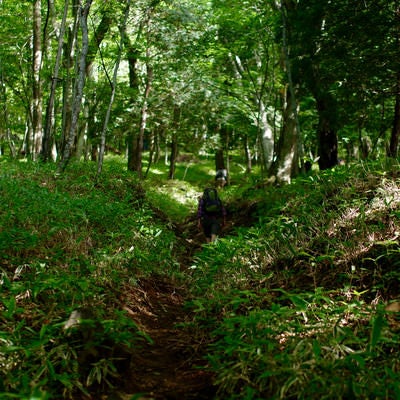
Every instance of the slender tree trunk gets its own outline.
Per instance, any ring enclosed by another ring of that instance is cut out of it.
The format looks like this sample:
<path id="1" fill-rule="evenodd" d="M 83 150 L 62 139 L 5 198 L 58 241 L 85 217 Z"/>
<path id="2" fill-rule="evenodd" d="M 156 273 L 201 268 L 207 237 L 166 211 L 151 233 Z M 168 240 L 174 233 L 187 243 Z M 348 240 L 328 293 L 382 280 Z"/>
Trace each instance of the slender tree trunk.
<path id="1" fill-rule="evenodd" d="M 179 106 L 175 105 L 174 107 L 173 118 L 173 132 L 171 142 L 171 152 L 170 157 L 169 172 L 168 179 L 174 179 L 175 175 L 175 170 L 176 162 L 178 154 L 178 131 L 179 127 L 181 110 Z"/>
<path id="2" fill-rule="evenodd" d="M 140 111 L 139 131 L 138 131 L 137 135 L 132 134 L 130 137 L 131 144 L 128 147 L 129 154 L 128 159 L 128 169 L 137 173 L 140 179 L 143 177 L 142 166 L 143 143 L 144 139 L 144 135 L 146 127 L 148 114 L 148 100 L 150 93 L 152 84 L 153 74 L 153 70 L 149 63 L 146 63 L 146 84 L 144 94 L 143 102 Z M 147 50 L 147 55 L 149 58 L 149 54 Z"/>
<path id="3" fill-rule="evenodd" d="M 126 25 L 129 13 L 130 7 L 130 0 L 127 0 L 127 4 L 124 16 L 122 27 L 120 29 L 120 42 L 119 49 L 116 62 L 114 68 L 113 78 L 111 84 L 111 95 L 105 118 L 101 135 L 101 140 L 99 154 L 97 173 L 98 175 L 101 173 L 103 164 L 104 156 L 106 141 L 106 134 L 111 112 L 111 109 L 114 101 L 116 88 L 117 84 L 117 76 L 119 68 L 122 52 L 126 30 Z"/>
<path id="4" fill-rule="evenodd" d="M 258 129 L 259 137 L 260 149 L 262 164 L 262 169 L 267 172 L 271 166 L 273 158 L 275 142 L 274 135 L 272 128 L 268 121 L 266 109 L 265 105 L 262 100 L 259 100 L 259 114 L 258 119 L 259 131 Z"/>
<path id="5" fill-rule="evenodd" d="M 226 169 L 224 154 L 224 150 L 226 149 L 226 144 L 227 138 L 229 135 L 228 129 L 224 126 L 218 128 L 220 140 L 220 144 L 215 153 L 215 170 L 217 171 L 221 169 Z"/>
<path id="6" fill-rule="evenodd" d="M 145 174 L 145 178 L 147 178 L 149 172 L 153 162 L 155 150 L 155 136 L 154 131 L 151 135 L 150 139 L 149 156 L 148 163 Z"/>
<path id="7" fill-rule="evenodd" d="M 221 169 L 226 169 L 223 149 L 217 149 L 217 150 L 215 154 L 215 161 L 216 171 L 217 171 Z"/>
<path id="8" fill-rule="evenodd" d="M 226 159 L 225 163 L 227 172 L 227 185 L 230 185 L 230 172 L 229 174 L 230 168 L 230 155 L 229 151 L 230 141 L 230 131 L 228 130 L 227 132 L 225 144 L 226 152 Z M 232 133 L 232 136 L 234 136 L 234 130 Z"/>
<path id="9" fill-rule="evenodd" d="M 46 119 L 42 147 L 41 154 L 43 161 L 47 161 L 51 156 L 52 135 L 54 123 L 54 108 L 56 92 L 57 85 L 59 81 L 59 72 L 62 54 L 62 46 L 63 48 L 65 30 L 69 4 L 69 0 L 65 0 L 64 9 L 62 20 L 59 33 L 57 54 L 55 62 L 54 70 L 51 82 L 50 94 L 46 110 Z"/>
<path id="10" fill-rule="evenodd" d="M 146 79 L 146 84 L 143 103 L 140 114 L 139 134 L 138 141 L 138 145 L 137 164 L 136 169 L 140 177 L 142 177 L 142 160 L 144 137 L 145 131 L 147 123 L 148 113 L 148 101 L 152 85 L 153 75 L 153 70 L 150 64 L 146 62 L 146 72 L 147 70 Z M 147 52 L 147 58 L 149 55 Z"/>
<path id="11" fill-rule="evenodd" d="M 252 169 L 252 162 L 250 149 L 249 144 L 248 136 L 246 133 L 243 137 L 243 143 L 245 159 L 246 167 L 246 173 L 249 174 L 251 173 Z"/>
<path id="12" fill-rule="evenodd" d="M 389 147 L 388 156 L 392 158 L 396 158 L 398 154 L 398 150 L 400 133 L 400 71 L 397 75 L 396 91 L 395 100 L 395 104 L 394 117 Z"/>
<path id="13" fill-rule="evenodd" d="M 58 156 L 63 155 L 68 136 L 68 132 L 70 131 L 72 111 L 72 95 L 71 78 L 69 70 L 63 83 L 62 108 L 62 127 L 61 131 L 62 135 L 58 147 Z"/>
<path id="14" fill-rule="evenodd" d="M 139 53 L 135 46 L 131 42 L 128 35 L 125 37 L 126 43 L 126 48 L 127 58 L 129 69 L 129 86 L 131 90 L 132 94 L 131 99 L 132 106 L 136 103 L 136 99 L 139 93 L 139 79 L 137 71 L 137 65 Z M 135 171 L 136 138 L 136 133 L 132 126 L 128 133 L 127 138 L 127 167 L 128 171 Z"/>
<path id="15" fill-rule="evenodd" d="M 258 141 L 262 164 L 262 171 L 268 171 L 272 163 L 274 152 L 275 140 L 273 130 L 268 120 L 266 103 L 264 103 L 263 96 L 265 95 L 265 91 L 267 79 L 267 68 L 265 68 L 264 75 L 255 81 L 252 76 L 242 63 L 240 57 L 236 56 L 232 59 L 236 75 L 235 77 L 244 79 L 245 75 L 253 85 L 253 102 L 257 108 Z M 263 63 L 259 60 L 260 65 Z"/>
<path id="16" fill-rule="evenodd" d="M 293 111 L 294 107 L 294 99 L 293 99 L 290 91 L 286 91 L 285 107 L 283 113 L 283 124 L 281 133 L 278 142 L 276 156 L 276 160 L 271 167 L 270 175 L 275 176 L 278 183 L 290 183 L 292 177 L 298 173 L 298 136 L 296 118 Z"/>
<path id="17" fill-rule="evenodd" d="M 75 88 L 71 120 L 71 125 L 68 137 L 66 143 L 61 162 L 59 163 L 58 170 L 59 173 L 64 171 L 70 159 L 76 137 L 78 124 L 79 113 L 80 113 L 83 95 L 83 90 L 85 85 L 86 67 L 86 58 L 88 51 L 88 31 L 87 20 L 92 1 L 93 0 L 86 0 L 86 3 L 84 7 L 80 6 L 80 14 L 79 19 L 82 32 L 82 46 L 78 64 L 78 71 Z"/>
<path id="18" fill-rule="evenodd" d="M 387 155 L 392 158 L 396 158 L 398 155 L 398 151 L 400 132 L 400 71 L 397 71 L 396 78 L 395 104 L 394 117 L 391 134 L 389 148 L 387 152 Z M 400 48 L 400 29 L 399 25 L 400 17 L 400 10 L 399 1 L 395 1 L 395 19 L 398 23 L 395 37 L 397 50 Z"/>
<path id="19" fill-rule="evenodd" d="M 71 129 L 72 115 L 73 88 L 72 69 L 74 65 L 74 49 L 77 49 L 77 45 L 79 25 L 79 0 L 72 0 L 72 4 L 71 8 L 74 19 L 73 22 L 72 29 L 68 29 L 67 37 L 67 41 L 64 46 L 63 53 L 64 63 L 66 74 L 63 80 L 62 119 L 61 139 L 58 147 L 60 158 L 64 153 L 68 136 Z"/>
<path id="20" fill-rule="evenodd" d="M 43 106 L 42 91 L 42 87 L 40 74 L 42 65 L 43 50 L 42 49 L 42 38 L 41 25 L 42 21 L 41 14 L 41 0 L 35 0 L 33 4 L 33 62 L 32 66 L 33 70 L 33 85 L 32 108 L 32 130 L 33 138 L 32 157 L 35 161 L 41 150 L 43 134 L 42 123 L 42 110 Z"/>
<path id="21" fill-rule="evenodd" d="M 321 85 L 317 63 L 311 66 L 311 71 L 313 78 L 311 85 L 311 91 L 316 101 L 316 106 L 319 118 L 317 130 L 318 156 L 318 163 L 320 170 L 324 170 L 335 167 L 338 162 L 338 153 L 337 124 L 337 109 L 336 100 L 329 90 Z"/>
<path id="22" fill-rule="evenodd" d="M 283 101 L 282 123 L 282 127 L 279 138 L 276 151 L 276 158 L 271 166 L 270 174 L 275 177 L 277 182 L 282 183 L 290 183 L 292 177 L 299 173 L 299 158 L 302 159 L 302 147 L 300 139 L 300 129 L 298 120 L 296 95 L 292 77 L 289 49 L 287 41 L 288 28 L 287 19 L 287 13 L 288 7 L 293 7 L 292 2 L 281 0 L 275 2 L 274 6 L 280 13 L 282 20 L 282 57 L 281 61 L 285 71 L 287 79 L 287 84 Z"/>
<path id="23" fill-rule="evenodd" d="M 169 170 L 168 179 L 172 180 L 173 179 L 175 178 L 175 173 L 176 161 L 178 154 L 178 143 L 177 138 L 175 133 L 174 132 L 171 142 L 171 150 L 170 159 Z"/>
<path id="24" fill-rule="evenodd" d="M 11 132 L 9 125 L 7 98 L 6 86 L 4 83 L 4 78 L 3 74 L 5 72 L 0 68 L 0 92 L 1 96 L 0 97 L 2 105 L 2 114 L 0 118 L 0 143 L 2 143 L 2 138 L 4 138 L 8 144 L 10 152 L 12 158 L 16 158 L 17 153 L 14 141 L 12 137 Z M 3 150 L 2 153 L 3 155 Z"/>
<path id="25" fill-rule="evenodd" d="M 127 55 L 129 70 L 129 86 L 132 92 L 132 98 L 131 100 L 133 106 L 139 93 L 139 79 L 137 73 L 137 69 L 138 53 L 136 49 L 132 44 L 127 35 L 126 40 Z M 128 133 L 127 138 L 127 167 L 128 171 L 136 171 L 136 153 L 137 155 L 136 146 L 137 148 L 136 133 L 133 126 Z"/>
<path id="26" fill-rule="evenodd" d="M 160 146 L 161 138 L 162 136 L 164 131 L 164 127 L 161 127 L 161 129 L 157 127 L 154 133 L 154 163 L 158 163 L 160 159 L 161 155 L 161 150 Z"/>
<path id="27" fill-rule="evenodd" d="M 338 146 L 337 135 L 335 127 L 335 118 L 336 112 L 335 99 L 328 93 L 317 95 L 316 101 L 319 119 L 317 134 L 318 144 L 318 155 L 319 157 L 318 162 L 320 170 L 328 169 L 334 167 L 338 162 L 337 154 L 338 150 Z"/>

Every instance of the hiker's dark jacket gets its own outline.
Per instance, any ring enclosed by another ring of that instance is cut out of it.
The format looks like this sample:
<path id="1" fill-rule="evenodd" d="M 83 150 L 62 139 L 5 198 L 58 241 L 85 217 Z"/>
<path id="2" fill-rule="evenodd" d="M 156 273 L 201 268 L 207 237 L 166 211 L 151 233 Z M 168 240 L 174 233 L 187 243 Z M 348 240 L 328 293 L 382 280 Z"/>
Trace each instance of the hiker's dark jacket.
<path id="1" fill-rule="evenodd" d="M 220 215 L 211 215 L 206 213 L 205 208 L 205 202 L 203 197 L 200 198 L 199 203 L 197 215 L 198 219 L 202 219 L 206 217 L 226 217 L 226 211 L 225 207 L 221 204 L 221 210 Z"/>

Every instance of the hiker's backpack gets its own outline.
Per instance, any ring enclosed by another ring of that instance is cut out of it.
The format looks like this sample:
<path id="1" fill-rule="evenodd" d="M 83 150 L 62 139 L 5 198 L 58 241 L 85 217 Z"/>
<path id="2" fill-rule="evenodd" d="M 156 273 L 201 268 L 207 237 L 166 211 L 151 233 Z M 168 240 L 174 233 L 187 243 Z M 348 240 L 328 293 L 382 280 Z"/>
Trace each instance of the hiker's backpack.
<path id="1" fill-rule="evenodd" d="M 206 214 L 211 215 L 216 215 L 221 213 L 222 209 L 222 203 L 215 188 L 206 188 L 203 195 L 204 206 L 204 210 Z"/>

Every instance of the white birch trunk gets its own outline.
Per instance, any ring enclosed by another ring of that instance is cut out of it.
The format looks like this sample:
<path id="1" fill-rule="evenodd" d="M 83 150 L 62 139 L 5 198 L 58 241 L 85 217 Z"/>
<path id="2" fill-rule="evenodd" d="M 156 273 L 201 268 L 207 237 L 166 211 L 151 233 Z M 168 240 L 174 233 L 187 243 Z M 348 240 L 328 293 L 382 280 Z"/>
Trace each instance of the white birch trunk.
<path id="1" fill-rule="evenodd" d="M 58 46 L 53 75 L 51 85 L 51 89 L 47 107 L 45 130 L 43 138 L 43 145 L 41 150 L 43 159 L 47 160 L 51 155 L 54 160 L 56 159 L 56 153 L 54 156 L 54 145 L 52 149 L 51 134 L 53 130 L 54 122 L 54 108 L 56 89 L 57 88 L 59 72 L 62 54 L 62 46 L 63 48 L 65 29 L 69 4 L 69 0 L 65 0 L 64 10 L 58 38 Z"/>
<path id="2" fill-rule="evenodd" d="M 82 46 L 78 64 L 78 70 L 74 94 L 73 106 L 72 109 L 71 124 L 62 159 L 58 167 L 58 174 L 64 171 L 70 159 L 77 133 L 78 121 L 82 103 L 83 95 L 83 90 L 85 85 L 86 69 L 86 58 L 88 51 L 89 44 L 88 37 L 88 31 L 87 20 L 92 1 L 93 0 L 87 0 L 85 6 L 80 5 L 79 12 L 79 19 L 82 32 Z"/>
<path id="3" fill-rule="evenodd" d="M 32 157 L 35 161 L 41 150 L 43 134 L 42 123 L 42 117 L 43 107 L 41 81 L 40 74 L 42 63 L 43 51 L 42 53 L 41 24 L 42 19 L 41 16 L 41 0 L 35 0 L 33 4 L 33 62 L 32 66 L 33 70 L 33 85 L 32 108 L 32 136 L 33 142 L 31 147 Z"/>
<path id="4" fill-rule="evenodd" d="M 263 162 L 263 166 L 266 171 L 270 168 L 273 160 L 274 150 L 274 137 L 273 130 L 271 126 L 268 121 L 267 112 L 265 105 L 263 101 L 259 101 L 259 138 L 261 150 L 261 157 Z"/>

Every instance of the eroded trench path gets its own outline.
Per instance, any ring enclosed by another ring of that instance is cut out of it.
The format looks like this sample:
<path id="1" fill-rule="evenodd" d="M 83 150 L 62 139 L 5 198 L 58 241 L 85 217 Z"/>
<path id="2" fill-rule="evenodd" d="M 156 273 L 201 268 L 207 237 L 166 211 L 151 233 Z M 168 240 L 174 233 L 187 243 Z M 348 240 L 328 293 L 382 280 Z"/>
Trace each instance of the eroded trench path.
<path id="1" fill-rule="evenodd" d="M 180 400 L 191 399 L 202 400 L 215 398 L 217 388 L 213 383 L 213 374 L 205 368 L 206 364 L 207 338 L 202 337 L 201 333 L 194 331 L 190 328 L 193 317 L 185 304 L 188 299 L 187 290 L 166 277 L 155 276 L 138 280 L 137 285 L 126 288 L 124 295 L 124 308 L 131 316 L 141 331 L 145 333 L 151 338 L 151 342 L 145 343 L 136 350 L 131 360 L 131 367 L 124 375 L 125 380 L 122 386 L 118 388 L 116 399 L 126 400 L 130 399 L 151 400 Z M 173 225 L 173 229 L 179 242 L 177 246 L 180 250 L 178 257 L 182 270 L 187 269 L 192 263 L 193 257 L 201 248 L 204 242 L 203 234 L 198 229 L 196 225 L 196 216 L 192 215 L 183 224 Z M 241 212 L 235 214 L 235 221 L 228 215 L 228 223 L 224 229 L 223 236 L 230 234 L 236 225 L 247 225 L 249 221 L 248 209 L 241 207 Z"/>
<path id="2" fill-rule="evenodd" d="M 200 368 L 205 364 L 204 358 L 205 344 L 191 331 L 181 326 L 191 318 L 184 306 L 185 296 L 184 290 L 165 280 L 150 278 L 139 282 L 139 286 L 134 289 L 131 293 L 127 293 L 127 306 L 130 313 L 140 329 L 150 337 L 153 342 L 144 344 L 134 355 L 131 364 L 131 368 L 126 377 L 124 392 L 131 396 L 135 395 L 140 399 L 210 399 L 214 397 L 216 390 L 212 382 L 212 374 Z"/>
<path id="3" fill-rule="evenodd" d="M 206 363 L 205 356 L 207 344 L 203 338 L 189 328 L 192 317 L 191 312 L 184 306 L 187 299 L 187 292 L 185 287 L 180 286 L 166 277 L 155 276 L 139 280 L 136 285 L 127 289 L 124 294 L 124 308 L 131 316 L 141 331 L 145 333 L 151 338 L 151 342 L 145 343 L 136 351 L 132 358 L 130 370 L 126 371 L 124 385 L 118 391 L 118 398 L 125 400 L 134 398 L 142 400 L 205 399 L 209 400 L 215 397 L 216 388 L 213 384 L 213 375 L 204 368 Z M 196 227 L 195 216 L 191 216 L 184 224 L 173 226 L 179 242 L 178 246 L 182 252 L 178 257 L 183 270 L 190 266 L 195 253 L 200 250 L 204 240 L 202 234 Z"/>

